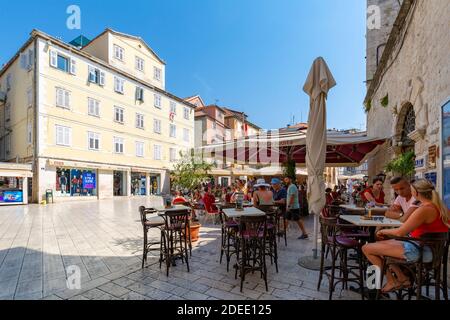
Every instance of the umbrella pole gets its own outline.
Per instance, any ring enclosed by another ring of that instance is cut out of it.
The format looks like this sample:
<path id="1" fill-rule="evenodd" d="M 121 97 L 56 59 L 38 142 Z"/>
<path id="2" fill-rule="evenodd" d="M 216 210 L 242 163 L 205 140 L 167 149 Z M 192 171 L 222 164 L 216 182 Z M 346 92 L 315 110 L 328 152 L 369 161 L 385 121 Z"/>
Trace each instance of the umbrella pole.
<path id="1" fill-rule="evenodd" d="M 313 255 L 314 259 L 318 259 L 318 235 L 319 223 L 318 219 L 317 214 L 314 214 L 314 244 Z"/>

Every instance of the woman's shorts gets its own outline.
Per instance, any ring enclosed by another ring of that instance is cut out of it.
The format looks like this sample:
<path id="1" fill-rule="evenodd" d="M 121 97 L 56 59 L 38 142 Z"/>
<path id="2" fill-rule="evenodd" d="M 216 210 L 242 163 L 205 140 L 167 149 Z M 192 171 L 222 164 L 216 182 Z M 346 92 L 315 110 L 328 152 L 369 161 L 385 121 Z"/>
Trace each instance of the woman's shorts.
<path id="1" fill-rule="evenodd" d="M 285 219 L 291 221 L 299 221 L 301 217 L 300 210 L 301 209 L 291 209 L 287 211 L 286 211 L 285 215 Z"/>
<path id="2" fill-rule="evenodd" d="M 404 251 L 404 255 L 407 261 L 410 262 L 416 262 L 418 261 L 420 257 L 420 253 L 418 248 L 409 242 L 403 242 Z M 423 262 L 425 263 L 429 263 L 432 261 L 433 257 L 432 251 L 430 247 L 426 246 L 425 246 L 423 250 Z"/>

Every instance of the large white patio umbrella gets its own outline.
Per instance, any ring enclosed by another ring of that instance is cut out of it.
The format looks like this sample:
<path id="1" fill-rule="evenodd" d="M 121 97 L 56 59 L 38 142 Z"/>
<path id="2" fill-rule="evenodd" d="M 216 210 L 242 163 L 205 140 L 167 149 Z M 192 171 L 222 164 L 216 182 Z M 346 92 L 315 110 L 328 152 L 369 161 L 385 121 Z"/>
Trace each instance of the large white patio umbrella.
<path id="1" fill-rule="evenodd" d="M 314 61 L 311 69 L 303 89 L 310 97 L 310 107 L 306 140 L 306 165 L 308 173 L 307 190 L 308 201 L 310 212 L 314 214 L 314 259 L 318 259 L 318 242 L 319 216 L 326 203 L 325 194 L 325 184 L 323 178 L 323 174 L 326 160 L 327 144 L 326 105 L 326 101 L 329 90 L 334 87 L 336 83 L 324 59 L 320 57 Z"/>

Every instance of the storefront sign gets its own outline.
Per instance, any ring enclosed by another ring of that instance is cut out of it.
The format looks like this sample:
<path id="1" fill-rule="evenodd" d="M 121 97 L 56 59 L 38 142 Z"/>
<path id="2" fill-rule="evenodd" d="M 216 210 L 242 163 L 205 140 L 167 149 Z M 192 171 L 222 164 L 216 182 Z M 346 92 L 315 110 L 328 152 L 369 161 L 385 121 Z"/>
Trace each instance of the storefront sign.
<path id="1" fill-rule="evenodd" d="M 419 158 L 415 160 L 415 167 L 416 169 L 423 168 L 425 164 L 425 159 L 423 158 Z"/>
<path id="2" fill-rule="evenodd" d="M 9 203 L 19 203 L 23 202 L 23 192 L 21 191 L 4 191 L 0 192 L 0 202 Z"/>
<path id="3" fill-rule="evenodd" d="M 435 169 L 436 167 L 437 150 L 437 146 L 435 145 L 431 146 L 430 146 L 428 150 L 428 168 L 431 169 Z"/>
<path id="4" fill-rule="evenodd" d="M 83 189 L 96 189 L 96 184 L 95 173 L 85 171 L 84 173 L 83 171 Z"/>
<path id="5" fill-rule="evenodd" d="M 432 172 L 430 173 L 426 173 L 425 175 L 425 179 L 433 183 L 433 184 L 436 188 L 437 182 L 437 174 L 436 172 Z"/>

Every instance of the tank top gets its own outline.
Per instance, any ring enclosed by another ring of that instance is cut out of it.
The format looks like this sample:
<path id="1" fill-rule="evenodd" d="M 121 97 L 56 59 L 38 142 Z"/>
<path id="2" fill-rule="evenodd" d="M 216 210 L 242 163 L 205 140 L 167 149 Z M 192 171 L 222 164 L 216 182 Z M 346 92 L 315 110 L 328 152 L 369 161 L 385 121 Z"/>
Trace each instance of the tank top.
<path id="1" fill-rule="evenodd" d="M 259 205 L 273 205 L 274 203 L 273 199 L 273 195 L 270 195 L 270 193 L 265 193 L 264 196 L 261 196 L 258 192 L 256 195 L 257 200 Z"/>
<path id="2" fill-rule="evenodd" d="M 377 197 L 376 198 L 374 194 L 372 188 L 369 188 L 365 190 L 361 193 L 361 198 L 366 202 L 368 202 L 368 200 L 365 196 L 365 195 L 363 194 L 368 193 L 374 198 L 377 203 L 384 203 L 385 201 L 385 195 L 383 191 L 381 189 L 379 196 Z"/>
<path id="3" fill-rule="evenodd" d="M 433 209 L 436 211 L 437 215 L 436 219 L 431 223 L 429 224 L 423 223 L 425 224 L 420 225 L 417 229 L 410 233 L 413 238 L 419 238 L 423 235 L 429 233 L 444 233 L 449 231 L 449 229 L 443 222 L 440 215 L 440 211 L 438 209 L 436 205 L 432 204 Z"/>

